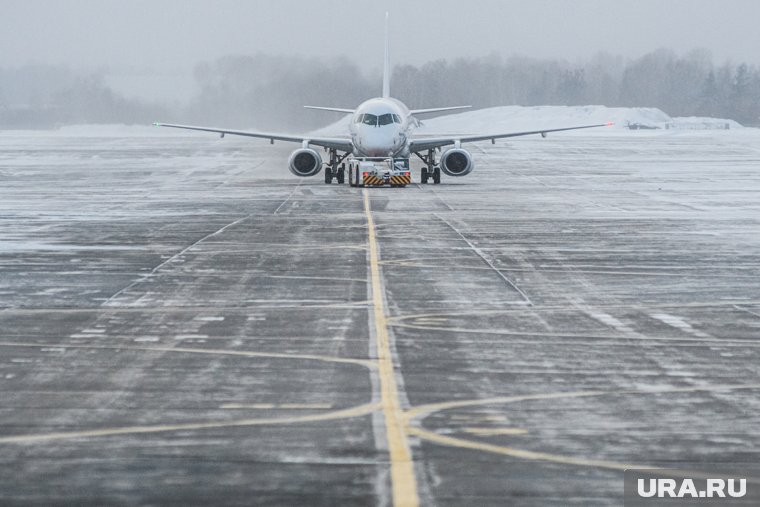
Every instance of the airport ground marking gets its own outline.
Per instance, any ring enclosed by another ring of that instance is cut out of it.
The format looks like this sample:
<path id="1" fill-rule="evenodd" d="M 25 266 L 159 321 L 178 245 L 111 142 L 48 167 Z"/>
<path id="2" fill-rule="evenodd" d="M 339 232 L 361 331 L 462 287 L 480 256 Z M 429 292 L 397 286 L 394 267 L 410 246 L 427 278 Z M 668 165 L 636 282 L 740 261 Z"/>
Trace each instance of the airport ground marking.
<path id="1" fill-rule="evenodd" d="M 742 301 L 714 301 L 671 303 L 651 303 L 633 306 L 628 303 L 594 305 L 595 309 L 606 310 L 622 309 L 629 310 L 633 308 L 639 311 L 661 309 L 724 309 L 730 307 L 742 311 L 748 310 L 737 305 L 760 306 L 760 300 L 744 300 Z M 466 310 L 442 312 L 429 312 L 388 317 L 388 322 L 392 324 L 421 317 L 481 316 L 488 315 L 496 315 L 525 312 L 526 306 L 524 302 L 515 302 L 511 308 L 484 308 L 480 309 L 476 308 Z M 535 311 L 560 312 L 574 312 L 577 308 L 564 304 L 545 304 L 531 309 Z M 395 261 L 384 261 L 392 264 Z M 477 268 L 481 270 L 490 268 Z"/>
<path id="2" fill-rule="evenodd" d="M 517 286 L 515 282 L 514 282 L 500 271 L 483 252 L 482 249 L 473 244 L 462 232 L 439 214 L 435 214 L 435 216 L 458 235 L 469 247 L 472 252 L 473 252 L 494 272 L 509 286 L 517 292 L 524 300 L 527 304 L 532 306 L 533 304 L 531 300 L 525 292 Z"/>
<path id="3" fill-rule="evenodd" d="M 250 214 L 235 220 L 227 224 L 215 231 L 204 236 L 180 251 L 172 255 L 153 268 L 150 272 L 143 275 L 118 291 L 106 299 L 100 306 L 108 307 L 112 301 L 139 284 L 154 276 L 160 269 L 169 264 L 186 253 L 193 248 L 205 241 L 213 237 L 226 231 L 228 228 L 233 227 L 251 218 L 255 214 Z"/>
<path id="4" fill-rule="evenodd" d="M 119 350 L 150 352 L 163 352 L 192 354 L 232 356 L 258 358 L 265 358 L 299 360 L 305 360 L 356 365 L 372 369 L 376 368 L 376 363 L 371 360 L 315 355 L 256 352 L 251 351 L 178 347 L 162 347 L 158 346 L 146 347 L 127 345 L 103 345 L 50 343 L 46 344 L 34 343 L 0 342 L 0 347 L 47 348 L 54 347 L 58 349 L 86 349 Z"/>
<path id="5" fill-rule="evenodd" d="M 400 403 L 393 362 L 388 324 L 385 312 L 384 296 L 381 281 L 378 249 L 375 224 L 372 214 L 368 191 L 363 189 L 364 212 L 367 220 L 371 289 L 373 308 L 373 316 L 377 354 L 377 365 L 380 384 L 381 404 L 383 411 L 387 442 L 390 456 L 392 498 L 394 507 L 415 507 L 419 505 L 419 499 L 413 461 L 408 439 L 408 428 Z"/>
<path id="6" fill-rule="evenodd" d="M 650 395 L 674 393 L 712 392 L 721 391 L 748 390 L 760 389 L 760 384 L 746 384 L 693 387 L 655 388 L 651 389 L 608 391 L 597 390 L 562 392 L 480 399 L 451 401 L 415 406 L 404 413 L 409 434 L 442 445 L 486 452 L 534 461 L 543 461 L 569 465 L 590 467 L 621 471 L 633 468 L 642 468 L 653 469 L 658 467 L 639 464 L 629 464 L 607 460 L 600 460 L 534 451 L 443 435 L 422 427 L 421 423 L 423 419 L 434 413 L 453 409 L 487 405 L 517 403 L 516 402 L 619 395 Z M 668 476 L 699 478 L 710 476 L 704 472 L 683 470 L 668 470 Z M 760 483 L 760 478 L 750 478 L 749 482 Z"/>
<path id="7" fill-rule="evenodd" d="M 282 203 L 277 207 L 273 213 L 273 215 L 277 215 L 279 211 L 283 208 L 300 189 L 301 188 L 302 180 L 298 182 L 298 183 L 293 189 Z"/>
<path id="8" fill-rule="evenodd" d="M 580 334 L 518 331 L 502 329 L 479 329 L 452 327 L 443 327 L 426 325 L 404 324 L 389 324 L 394 327 L 421 330 L 462 334 L 479 334 L 492 335 L 536 337 L 576 339 L 583 339 L 594 342 L 607 340 L 621 342 L 625 341 L 631 343 L 640 342 L 645 343 L 668 342 L 680 342 L 702 344 L 713 346 L 749 347 L 753 348 L 760 347 L 760 342 L 748 339 L 714 338 L 651 336 L 628 336 Z"/>
<path id="9" fill-rule="evenodd" d="M 673 272 L 639 271 L 577 269 L 539 268 L 526 268 L 500 267 L 496 269 L 500 272 L 523 273 L 557 273 L 564 274 L 571 273 L 576 274 L 609 275 L 617 276 L 668 277 L 684 278 L 685 277 L 710 279 L 720 276 L 712 273 L 692 272 Z M 440 269 L 441 265 L 430 264 L 418 259 L 404 259 L 402 260 L 394 260 L 382 261 L 381 264 L 412 268 Z M 457 264 L 455 268 L 463 270 L 490 271 L 494 269 L 487 266 L 474 266 Z M 732 275 L 736 279 L 755 279 L 756 275 Z M 458 260 L 453 257 L 445 257 L 446 261 Z M 482 250 L 493 250 L 493 248 L 482 248 Z M 441 247 L 435 247 L 437 251 L 441 251 Z M 458 248 L 449 248 L 453 250 L 461 250 Z M 426 256 L 428 260 L 432 256 Z"/>
<path id="10" fill-rule="evenodd" d="M 510 447 L 454 437 L 444 435 L 416 427 L 411 427 L 409 432 L 419 438 L 437 443 L 445 446 L 463 448 L 535 461 L 545 461 L 557 463 L 585 466 L 623 471 L 630 468 L 643 468 L 636 465 L 619 463 L 611 461 L 578 458 L 548 453 L 525 450 Z"/>
<path id="11" fill-rule="evenodd" d="M 387 318 L 388 326 L 411 329 L 462 334 L 469 334 L 540 337 L 551 338 L 584 339 L 595 342 L 603 340 L 634 342 L 638 341 L 650 343 L 663 342 L 678 342 L 738 347 L 760 347 L 758 340 L 745 339 L 723 338 L 711 336 L 699 337 L 691 336 L 671 336 L 623 335 L 579 333 L 533 331 L 521 331 L 509 329 L 477 328 L 469 328 L 442 326 L 429 319 L 441 318 L 446 319 L 457 316 L 496 315 L 525 312 L 527 306 L 498 310 L 492 310 L 439 313 L 429 313 L 391 317 Z M 575 308 L 563 307 L 532 308 L 532 312 L 545 310 L 571 313 Z M 418 322 L 408 323 L 410 319 Z"/>
<path id="12" fill-rule="evenodd" d="M 114 315 L 126 313 L 143 313 L 150 314 L 157 313 L 162 314 L 171 312 L 180 313 L 190 313 L 207 312 L 244 313 L 260 310 L 281 310 L 286 309 L 291 311 L 321 309 L 351 309 L 364 310 L 372 302 L 368 300 L 350 301 L 340 301 L 317 303 L 313 300 L 304 300 L 300 303 L 296 300 L 260 300 L 248 300 L 246 305 L 236 306 L 175 305 L 157 306 L 140 306 L 73 308 L 62 308 L 40 307 L 33 308 L 11 307 L 0 309 L 0 315 L 32 315 L 46 313 L 77 314 L 89 314 L 87 313 Z"/>
<path id="13" fill-rule="evenodd" d="M 381 409 L 380 404 L 376 403 L 369 403 L 340 410 L 293 417 L 256 418 L 231 421 L 157 425 L 133 426 L 76 431 L 0 437 L 0 444 L 29 444 L 52 441 L 78 439 L 99 438 L 116 436 L 159 433 L 183 431 L 193 431 L 213 429 L 273 425 L 284 425 L 352 418 L 368 415 Z"/>

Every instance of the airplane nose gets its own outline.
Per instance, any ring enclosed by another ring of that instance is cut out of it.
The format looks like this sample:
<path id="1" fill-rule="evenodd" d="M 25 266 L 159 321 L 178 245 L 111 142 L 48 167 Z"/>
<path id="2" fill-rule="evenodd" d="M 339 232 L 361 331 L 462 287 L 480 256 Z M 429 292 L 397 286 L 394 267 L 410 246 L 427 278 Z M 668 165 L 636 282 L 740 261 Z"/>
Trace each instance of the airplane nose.
<path id="1" fill-rule="evenodd" d="M 361 149 L 369 156 L 383 157 L 391 155 L 395 152 L 398 144 L 398 136 L 392 133 L 388 133 L 376 131 L 372 131 L 363 136 L 361 142 Z"/>

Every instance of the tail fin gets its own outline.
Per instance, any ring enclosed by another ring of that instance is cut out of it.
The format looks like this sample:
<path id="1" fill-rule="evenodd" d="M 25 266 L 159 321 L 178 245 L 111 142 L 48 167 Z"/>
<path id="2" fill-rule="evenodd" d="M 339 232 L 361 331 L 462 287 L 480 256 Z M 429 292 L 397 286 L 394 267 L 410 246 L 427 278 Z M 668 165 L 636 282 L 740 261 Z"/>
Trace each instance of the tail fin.
<path id="1" fill-rule="evenodd" d="M 390 97 L 390 67 L 389 46 L 388 23 L 389 14 L 386 11 L 385 30 L 385 54 L 384 59 L 383 82 L 382 97 L 386 98 Z"/>

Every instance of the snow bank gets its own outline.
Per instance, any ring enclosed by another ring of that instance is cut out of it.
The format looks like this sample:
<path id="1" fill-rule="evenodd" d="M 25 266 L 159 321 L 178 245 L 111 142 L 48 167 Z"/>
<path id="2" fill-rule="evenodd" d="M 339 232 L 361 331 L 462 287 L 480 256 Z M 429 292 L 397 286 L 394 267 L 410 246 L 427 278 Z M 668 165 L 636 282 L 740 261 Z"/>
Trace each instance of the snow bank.
<path id="1" fill-rule="evenodd" d="M 724 130 L 742 128 L 744 127 L 734 120 L 705 117 L 674 117 L 665 126 L 665 128 L 671 128 L 683 130 Z"/>

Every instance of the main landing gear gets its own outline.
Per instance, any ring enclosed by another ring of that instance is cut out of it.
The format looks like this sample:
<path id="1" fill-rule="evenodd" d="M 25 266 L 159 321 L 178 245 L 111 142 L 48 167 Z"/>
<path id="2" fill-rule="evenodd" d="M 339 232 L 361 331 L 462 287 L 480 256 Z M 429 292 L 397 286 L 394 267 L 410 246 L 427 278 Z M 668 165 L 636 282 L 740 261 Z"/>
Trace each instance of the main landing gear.
<path id="1" fill-rule="evenodd" d="M 332 149 L 330 151 L 330 161 L 324 168 L 325 184 L 331 184 L 334 178 L 338 184 L 344 184 L 345 180 L 345 163 L 341 163 L 348 157 L 349 153 L 346 153 L 341 156 L 338 155 L 336 150 Z"/>
<path id="2" fill-rule="evenodd" d="M 421 170 L 421 184 L 428 184 L 430 178 L 432 178 L 434 184 L 440 184 L 441 178 L 441 170 L 439 165 L 436 165 L 435 156 L 435 149 L 431 149 L 427 151 L 427 155 L 422 155 L 416 151 L 415 154 L 426 164 Z"/>

